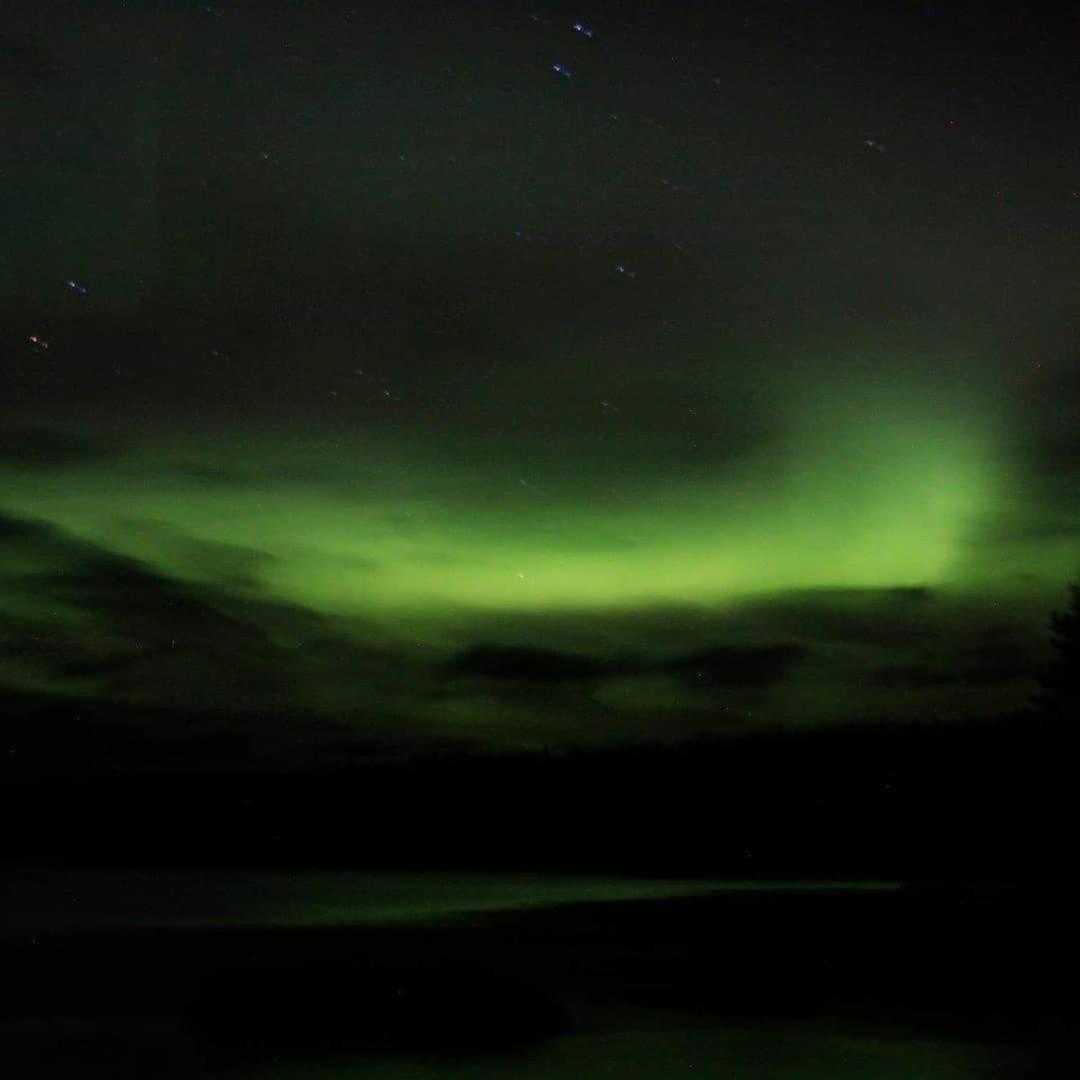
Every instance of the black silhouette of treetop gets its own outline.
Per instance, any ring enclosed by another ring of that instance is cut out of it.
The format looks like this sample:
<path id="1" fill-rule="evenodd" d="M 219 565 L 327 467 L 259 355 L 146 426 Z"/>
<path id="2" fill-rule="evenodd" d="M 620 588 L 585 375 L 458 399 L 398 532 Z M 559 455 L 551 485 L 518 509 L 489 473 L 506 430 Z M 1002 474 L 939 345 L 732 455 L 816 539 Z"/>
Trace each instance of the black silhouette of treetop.
<path id="1" fill-rule="evenodd" d="M 1073 584 L 1069 586 L 1070 601 L 1065 611 L 1052 613 L 1050 617 L 1052 647 L 1054 655 L 1040 678 L 1041 688 L 1035 699 L 1036 709 L 1048 719 L 1058 721 L 1080 718 L 1080 584 Z"/>

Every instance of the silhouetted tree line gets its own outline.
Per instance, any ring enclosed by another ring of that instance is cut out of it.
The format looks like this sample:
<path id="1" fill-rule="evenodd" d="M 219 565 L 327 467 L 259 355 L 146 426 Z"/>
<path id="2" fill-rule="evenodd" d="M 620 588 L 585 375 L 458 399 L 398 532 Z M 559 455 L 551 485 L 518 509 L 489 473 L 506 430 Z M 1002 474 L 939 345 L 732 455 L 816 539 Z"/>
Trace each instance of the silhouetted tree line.
<path id="1" fill-rule="evenodd" d="M 295 775 L 226 774 L 90 777 L 4 786 L 0 799 L 7 821 L 19 823 L 6 837 L 4 855 L 16 860 L 159 865 L 469 869 L 746 877 L 1002 878 L 1042 871 L 1062 860 L 1040 757 L 1013 720 L 990 724 L 855 726 L 836 730 L 765 735 L 733 740 L 702 738 L 667 746 L 645 745 L 540 753 L 431 756 Z"/>
<path id="2" fill-rule="evenodd" d="M 1080 584 L 1069 585 L 1070 602 L 1065 610 L 1052 612 L 1050 618 L 1052 658 L 1040 679 L 1040 690 L 1034 701 L 1035 711 L 1048 721 L 1061 722 L 1080 718 Z"/>
<path id="3" fill-rule="evenodd" d="M 116 774 L 56 777 L 22 774 L 7 759 L 0 809 L 11 824 L 0 859 L 124 864 L 522 870 L 736 877 L 839 877 L 995 879 L 1051 874 L 1065 862 L 1066 756 L 1046 732 L 1077 716 L 1080 645 L 1080 587 L 1072 586 L 1069 610 L 1051 617 L 1053 657 L 1030 709 L 989 721 L 872 724 L 732 737 L 704 736 L 665 745 L 651 743 L 527 753 L 448 751 L 275 776 L 238 770 L 165 775 Z"/>

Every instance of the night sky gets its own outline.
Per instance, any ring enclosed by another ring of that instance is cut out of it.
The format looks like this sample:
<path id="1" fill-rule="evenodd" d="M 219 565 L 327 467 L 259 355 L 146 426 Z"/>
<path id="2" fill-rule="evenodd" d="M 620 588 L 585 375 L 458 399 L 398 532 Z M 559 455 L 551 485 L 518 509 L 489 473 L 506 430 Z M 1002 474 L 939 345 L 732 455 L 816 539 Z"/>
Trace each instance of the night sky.
<path id="1" fill-rule="evenodd" d="M 5 140 L 0 186 L 0 688 L 25 700 L 115 703 L 210 715 L 194 734 L 250 723 L 291 746 L 422 739 L 524 747 L 880 720 L 946 720 L 998 714 L 1025 703 L 1045 652 L 1046 617 L 1080 567 L 1080 144 L 1076 141 L 1080 15 L 1048 19 L 1017 4 L 1006 17 L 944 4 L 871 5 L 873 15 L 809 3 L 671 4 L 116 2 L 13 0 L 0 21 L 0 94 Z"/>

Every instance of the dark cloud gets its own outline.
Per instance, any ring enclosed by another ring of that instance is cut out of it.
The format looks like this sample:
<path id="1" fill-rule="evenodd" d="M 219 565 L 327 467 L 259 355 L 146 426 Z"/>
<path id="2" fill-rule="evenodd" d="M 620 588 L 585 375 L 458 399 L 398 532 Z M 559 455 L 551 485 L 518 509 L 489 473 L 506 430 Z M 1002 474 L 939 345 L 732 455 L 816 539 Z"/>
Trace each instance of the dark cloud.
<path id="1" fill-rule="evenodd" d="M 718 646 L 663 661 L 628 658 L 606 659 L 557 650 L 489 645 L 478 645 L 453 658 L 447 670 L 453 676 L 476 677 L 494 680 L 514 680 L 536 683 L 571 683 L 631 675 L 674 674 L 692 686 L 766 687 L 781 682 L 808 650 L 797 644 L 784 643 L 762 646 Z"/>
<path id="2" fill-rule="evenodd" d="M 60 674 L 85 655 L 83 646 L 73 634 L 47 620 L 0 613 L 0 660 L 11 661 L 24 675 L 39 674 Z"/>
<path id="3" fill-rule="evenodd" d="M 267 551 L 251 546 L 208 540 L 188 535 L 181 530 L 157 522 L 134 518 L 123 518 L 118 521 L 127 535 L 142 540 L 171 566 L 179 567 L 183 575 L 224 588 L 249 591 L 259 588 L 263 575 L 279 560 Z"/>
<path id="4" fill-rule="evenodd" d="M 47 672 L 60 683 L 70 679 L 94 681 L 106 696 L 221 708 L 260 702 L 266 704 L 291 698 L 287 657 L 260 628 L 228 613 L 228 596 L 207 587 L 194 586 L 48 525 L 0 519 L 0 536 L 9 552 L 30 560 L 33 568 L 8 574 L 4 584 L 7 595 L 21 598 L 42 614 L 32 618 L 6 613 L 0 619 L 5 655 Z"/>
<path id="5" fill-rule="evenodd" d="M 1003 523 L 995 528 L 986 530 L 979 538 L 981 542 L 994 541 L 1005 543 L 1076 542 L 1080 556 L 1080 523 L 1048 520 L 1044 521 L 1018 522 Z M 1078 450 L 1078 461 L 1080 461 L 1080 450 Z"/>
<path id="6" fill-rule="evenodd" d="M 960 686 L 976 687 L 997 685 L 1034 677 L 1040 667 L 1038 644 L 1031 631 L 1019 625 L 996 624 L 971 633 L 970 639 L 957 641 L 952 649 L 943 651 L 932 659 L 917 659 L 911 662 L 884 666 L 872 671 L 869 676 L 875 685 L 885 688 L 916 690 Z"/>
<path id="7" fill-rule="evenodd" d="M 767 597 L 746 605 L 734 618 L 746 625 L 763 624 L 777 631 L 802 640 L 841 642 L 880 647 L 908 647 L 940 632 L 940 594 L 928 588 L 885 587 L 878 589 L 826 589 L 798 591 Z"/>
<path id="8" fill-rule="evenodd" d="M 0 542 L 6 555 L 27 557 L 33 565 L 53 569 L 78 566 L 85 561 L 97 566 L 97 560 L 108 566 L 126 565 L 129 561 L 114 555 L 99 545 L 80 539 L 49 523 L 38 519 L 0 511 Z M 17 587 L 21 581 L 32 585 L 35 573 L 25 574 L 21 571 L 15 575 L 8 572 L 5 584 L 9 590 L 13 586 Z M 0 578 L 5 574 L 5 564 L 0 560 Z"/>
<path id="9" fill-rule="evenodd" d="M 5 465 L 25 469 L 53 469 L 95 462 L 113 455 L 116 451 L 116 445 L 92 441 L 76 434 L 39 427 L 0 428 L 0 467 Z"/>
<path id="10" fill-rule="evenodd" d="M 477 677 L 494 680 L 516 680 L 539 683 L 557 683 L 596 679 L 615 674 L 624 669 L 615 663 L 563 651 L 492 645 L 476 645 L 453 659 L 448 667 L 448 674 L 457 677 Z"/>
<path id="11" fill-rule="evenodd" d="M 878 669 L 870 673 L 870 679 L 877 686 L 888 689 L 922 689 L 943 687 L 958 681 L 956 675 L 947 674 L 933 668 L 917 664 L 897 664 Z"/>
<path id="12" fill-rule="evenodd" d="M 107 555 L 90 555 L 77 566 L 33 575 L 18 582 L 43 601 L 75 616 L 78 632 L 61 621 L 59 635 L 54 627 L 24 640 L 23 649 L 37 658 L 60 683 L 70 679 L 93 682 L 105 697 L 194 708 L 237 708 L 270 707 L 290 702 L 294 694 L 288 654 L 269 640 L 261 629 L 232 616 L 215 604 L 228 599 Z"/>
<path id="13" fill-rule="evenodd" d="M 1042 642 L 1030 629 L 1020 625 L 996 624 L 985 628 L 974 635 L 974 645 L 962 653 L 959 662 L 964 681 L 970 684 L 991 684 L 1032 677 L 1038 672 L 1041 662 Z"/>
<path id="14" fill-rule="evenodd" d="M 333 738 L 376 737 L 391 740 L 424 731 L 428 725 L 401 712 L 424 698 L 434 670 L 422 652 L 397 645 L 360 620 L 335 620 L 313 611 L 264 596 L 255 588 L 237 590 L 264 561 L 258 550 L 199 541 L 174 530 L 162 530 L 155 541 L 170 544 L 204 575 L 198 583 L 172 575 L 41 523 L 0 515 L 0 588 L 9 605 L 0 611 L 0 685 L 49 687 L 56 695 L 89 694 L 97 701 L 165 709 L 170 715 L 209 716 L 228 727 L 242 714 L 271 717 L 266 729 L 249 732 L 262 749 L 271 736 L 284 746 L 289 724 L 298 724 L 298 738 L 319 742 L 325 735 L 311 729 L 317 718 L 354 713 L 348 724 L 335 724 Z"/>
<path id="15" fill-rule="evenodd" d="M 265 573 L 277 560 L 269 553 L 244 546 L 189 538 L 184 546 L 193 566 L 203 570 L 214 581 L 228 588 L 253 589 L 259 587 Z"/>
<path id="16" fill-rule="evenodd" d="M 17 517 L 0 512 L 0 542 L 18 541 L 33 538 L 40 535 L 48 527 Z"/>
<path id="17" fill-rule="evenodd" d="M 727 646 L 715 647 L 668 662 L 662 666 L 692 685 L 708 686 L 751 687 L 761 688 L 775 685 L 786 678 L 795 664 L 807 655 L 808 649 L 792 642 L 761 646 Z"/>

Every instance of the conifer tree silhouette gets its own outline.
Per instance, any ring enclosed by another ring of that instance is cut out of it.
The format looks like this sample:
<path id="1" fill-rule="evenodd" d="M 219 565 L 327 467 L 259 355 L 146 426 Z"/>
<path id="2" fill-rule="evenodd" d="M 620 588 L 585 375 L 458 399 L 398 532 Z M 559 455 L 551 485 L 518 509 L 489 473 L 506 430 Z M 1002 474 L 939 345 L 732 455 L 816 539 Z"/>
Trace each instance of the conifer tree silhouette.
<path id="1" fill-rule="evenodd" d="M 1040 678 L 1040 689 L 1033 702 L 1039 714 L 1048 721 L 1062 721 L 1080 718 L 1080 584 L 1073 584 L 1069 586 L 1070 601 L 1065 611 L 1053 612 L 1050 617 L 1051 641 L 1053 656 Z"/>

